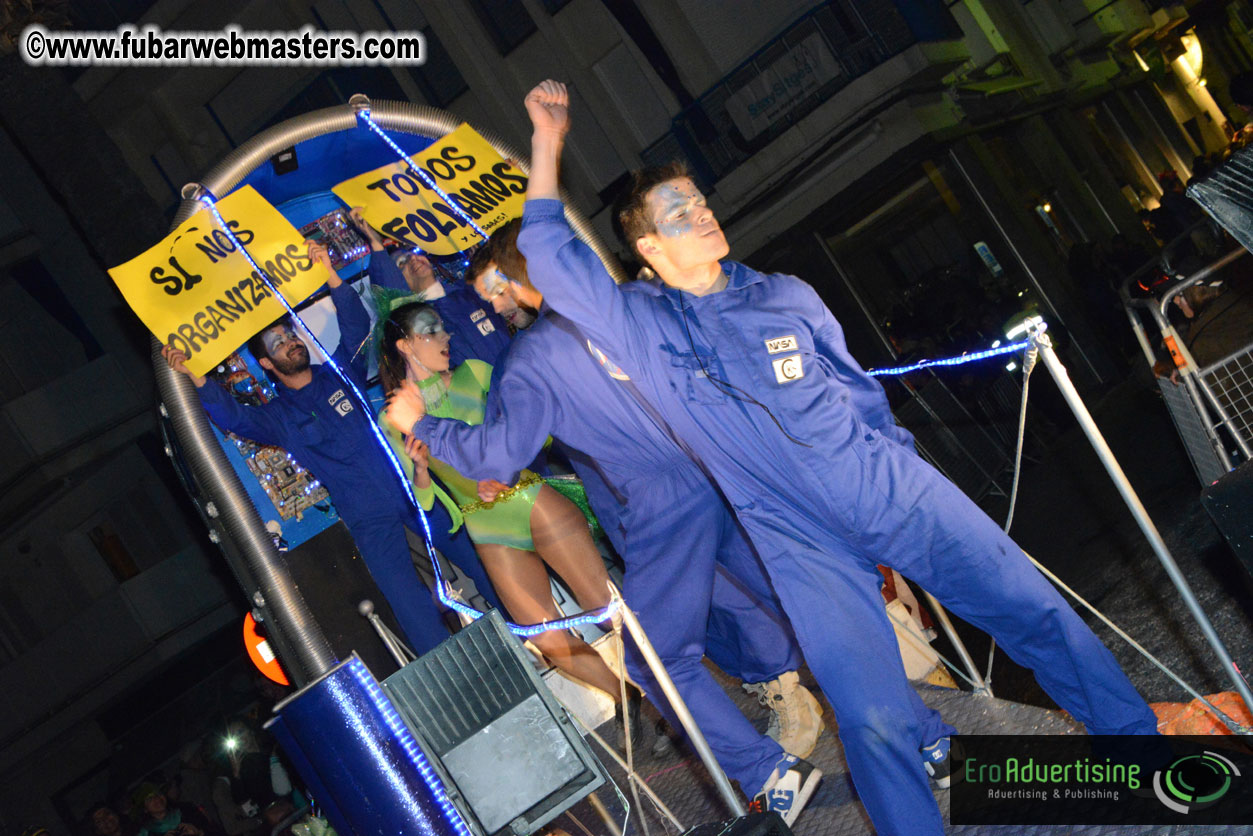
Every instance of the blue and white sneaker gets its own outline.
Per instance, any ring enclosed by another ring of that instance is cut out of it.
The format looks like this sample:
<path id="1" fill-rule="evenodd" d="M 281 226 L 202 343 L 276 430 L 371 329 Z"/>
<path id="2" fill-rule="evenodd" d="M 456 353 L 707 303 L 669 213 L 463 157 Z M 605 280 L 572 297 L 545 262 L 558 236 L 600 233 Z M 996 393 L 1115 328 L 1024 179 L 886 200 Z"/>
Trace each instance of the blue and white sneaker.
<path id="1" fill-rule="evenodd" d="M 749 805 L 749 813 L 777 812 L 789 827 L 794 823 L 813 794 L 822 777 L 822 772 L 810 763 L 791 755 L 784 755 L 770 777 Z"/>
<path id="2" fill-rule="evenodd" d="M 949 788 L 951 784 L 951 770 L 950 755 L 951 749 L 950 738 L 946 736 L 938 740 L 934 743 L 921 749 L 925 768 L 928 774 L 938 787 L 945 789 Z"/>

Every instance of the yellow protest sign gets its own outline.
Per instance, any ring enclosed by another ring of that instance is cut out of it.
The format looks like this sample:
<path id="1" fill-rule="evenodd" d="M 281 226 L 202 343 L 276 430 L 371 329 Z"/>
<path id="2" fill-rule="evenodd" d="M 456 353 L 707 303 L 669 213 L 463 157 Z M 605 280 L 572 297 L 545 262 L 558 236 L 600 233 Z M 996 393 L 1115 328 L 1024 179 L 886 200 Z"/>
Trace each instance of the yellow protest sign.
<path id="1" fill-rule="evenodd" d="M 365 220 L 376 229 L 403 244 L 434 255 L 448 255 L 465 250 L 484 240 L 465 219 L 466 214 L 487 234 L 509 220 L 522 215 L 527 178 L 503 158 L 469 124 L 464 124 L 411 158 L 448 197 L 448 202 L 426 183 L 423 177 L 410 171 L 403 159 L 335 185 L 332 191 L 350 207 L 361 207 Z"/>
<path id="2" fill-rule="evenodd" d="M 196 212 L 162 241 L 138 257 L 108 271 L 132 309 L 159 340 L 181 350 L 188 355 L 188 369 L 197 375 L 206 373 L 259 330 L 280 317 L 285 310 L 206 208 Z M 217 202 L 217 208 L 236 237 L 292 304 L 304 300 L 327 280 L 326 270 L 310 261 L 301 233 L 250 186 L 245 186 Z"/>

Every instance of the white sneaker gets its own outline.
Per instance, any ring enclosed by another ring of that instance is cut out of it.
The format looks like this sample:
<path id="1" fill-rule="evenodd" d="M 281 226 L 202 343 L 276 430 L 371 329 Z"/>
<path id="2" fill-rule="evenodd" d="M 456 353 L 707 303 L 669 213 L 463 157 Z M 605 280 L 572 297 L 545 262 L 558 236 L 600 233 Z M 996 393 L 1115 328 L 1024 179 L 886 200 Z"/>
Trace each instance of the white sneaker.
<path id="1" fill-rule="evenodd" d="M 771 681 L 743 685 L 745 690 L 756 695 L 759 703 L 772 711 L 766 735 L 778 742 L 784 751 L 801 758 L 808 757 L 813 751 L 824 726 L 821 706 L 811 692 L 799 684 L 798 673 L 790 671 Z"/>
<path id="2" fill-rule="evenodd" d="M 794 823 L 813 794 L 822 777 L 822 772 L 808 762 L 791 755 L 785 755 L 763 787 L 754 797 L 749 806 L 749 813 L 777 812 L 789 827 Z"/>

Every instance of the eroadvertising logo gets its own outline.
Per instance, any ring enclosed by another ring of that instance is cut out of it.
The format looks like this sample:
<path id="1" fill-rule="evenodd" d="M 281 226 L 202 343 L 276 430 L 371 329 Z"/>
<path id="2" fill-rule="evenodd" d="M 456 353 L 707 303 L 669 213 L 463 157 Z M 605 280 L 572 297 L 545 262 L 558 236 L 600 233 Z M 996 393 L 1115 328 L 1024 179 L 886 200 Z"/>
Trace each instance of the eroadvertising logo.
<path id="1" fill-rule="evenodd" d="M 1199 755 L 1188 755 L 1180 758 L 1165 769 L 1155 771 L 1153 778 L 1153 789 L 1158 800 L 1169 809 L 1184 815 L 1216 805 L 1236 786 L 1234 780 L 1242 777 L 1239 769 L 1232 760 L 1219 753 L 1207 750 Z"/>
<path id="2" fill-rule="evenodd" d="M 1253 765 L 1253 750 L 1245 740 L 1231 736 L 1182 737 L 1052 735 L 1048 736 L 961 736 L 954 739 L 953 788 L 950 794 L 952 824 L 1040 825 L 1161 824 L 1246 824 L 1253 820 L 1253 782 L 1244 777 Z"/>

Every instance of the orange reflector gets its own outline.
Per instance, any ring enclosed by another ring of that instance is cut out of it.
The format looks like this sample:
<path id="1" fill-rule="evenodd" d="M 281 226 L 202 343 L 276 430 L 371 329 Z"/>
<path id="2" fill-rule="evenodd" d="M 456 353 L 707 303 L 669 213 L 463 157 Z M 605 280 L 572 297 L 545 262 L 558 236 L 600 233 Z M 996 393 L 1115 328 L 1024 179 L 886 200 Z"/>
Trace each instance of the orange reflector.
<path id="1" fill-rule="evenodd" d="M 1179 368 L 1184 368 L 1188 363 L 1178 348 L 1176 340 L 1172 334 L 1165 337 L 1164 342 L 1175 364 Z"/>
<path id="2" fill-rule="evenodd" d="M 243 630 L 244 641 L 249 657 L 257 668 L 268 678 L 277 683 L 284 685 L 291 685 L 267 640 L 258 631 L 258 626 L 251 613 L 248 613 L 244 619 Z"/>

